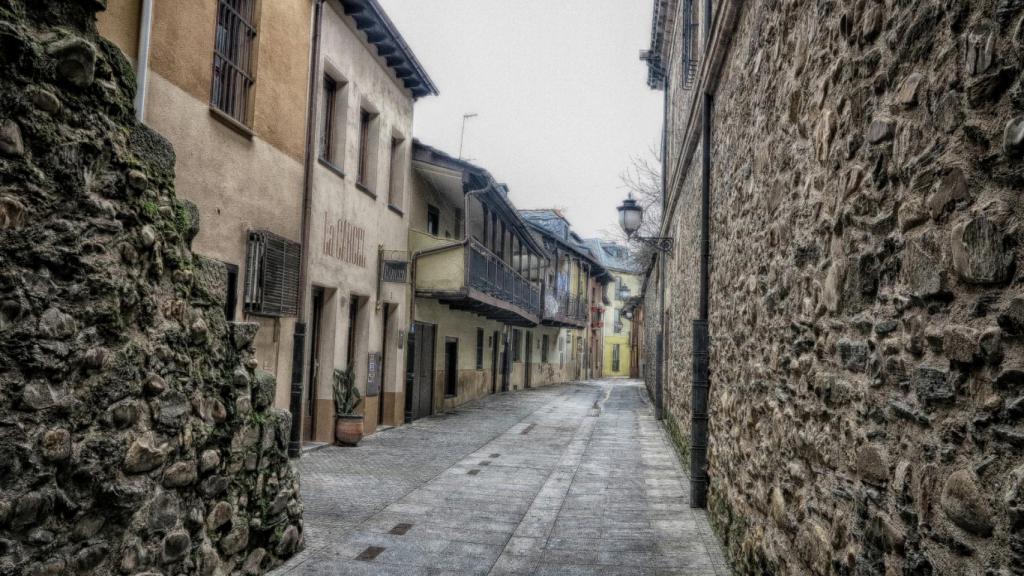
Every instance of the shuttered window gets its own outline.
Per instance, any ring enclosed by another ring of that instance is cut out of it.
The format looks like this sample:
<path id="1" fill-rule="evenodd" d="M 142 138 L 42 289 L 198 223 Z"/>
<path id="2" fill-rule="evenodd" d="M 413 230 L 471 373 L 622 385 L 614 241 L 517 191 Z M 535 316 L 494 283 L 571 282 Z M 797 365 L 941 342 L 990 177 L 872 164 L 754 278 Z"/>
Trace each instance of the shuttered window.
<path id="1" fill-rule="evenodd" d="M 256 54 L 255 0 L 220 0 L 218 4 L 218 13 L 213 64 L 213 76 L 211 92 L 211 104 L 241 124 L 248 125 L 250 118 L 251 88 L 254 83 L 253 71 Z"/>
<path id="2" fill-rule="evenodd" d="M 265 316 L 282 317 L 295 316 L 297 312 L 299 289 L 299 276 L 301 257 L 301 245 L 266 231 L 250 231 L 247 249 L 245 287 L 245 310 L 251 313 Z"/>

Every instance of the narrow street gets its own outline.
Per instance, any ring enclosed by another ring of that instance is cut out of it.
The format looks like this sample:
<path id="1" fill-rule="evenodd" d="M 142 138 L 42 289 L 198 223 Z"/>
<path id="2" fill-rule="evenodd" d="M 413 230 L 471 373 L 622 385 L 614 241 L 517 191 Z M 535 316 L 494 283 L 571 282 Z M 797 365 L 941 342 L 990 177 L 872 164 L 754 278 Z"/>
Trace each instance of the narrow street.
<path id="1" fill-rule="evenodd" d="M 303 456 L 300 462 L 307 549 L 275 572 L 275 576 L 308 574 L 413 575 L 531 574 L 542 575 L 721 575 L 729 573 L 704 511 L 688 508 L 688 482 L 665 434 L 655 420 L 644 389 L 638 381 L 610 380 L 549 387 L 488 397 L 447 414 L 367 437 L 358 448 L 327 447 Z"/>

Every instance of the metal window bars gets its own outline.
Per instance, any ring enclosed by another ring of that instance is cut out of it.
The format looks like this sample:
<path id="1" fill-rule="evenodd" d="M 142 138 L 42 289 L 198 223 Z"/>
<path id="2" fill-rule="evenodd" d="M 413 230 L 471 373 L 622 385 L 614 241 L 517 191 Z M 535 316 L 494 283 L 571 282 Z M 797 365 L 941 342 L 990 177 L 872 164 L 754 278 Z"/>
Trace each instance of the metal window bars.
<path id="1" fill-rule="evenodd" d="M 213 77 L 211 93 L 211 104 L 244 126 L 249 123 L 250 103 L 250 89 L 254 82 L 252 66 L 254 60 L 256 29 L 253 23 L 255 15 L 255 0 L 220 0 L 219 4 L 213 63 Z"/>
<path id="2" fill-rule="evenodd" d="M 696 78 L 699 50 L 698 38 L 699 34 L 699 22 L 694 12 L 695 8 L 693 0 L 683 0 L 682 40 L 681 67 L 681 81 L 682 89 L 689 90 L 693 88 Z"/>

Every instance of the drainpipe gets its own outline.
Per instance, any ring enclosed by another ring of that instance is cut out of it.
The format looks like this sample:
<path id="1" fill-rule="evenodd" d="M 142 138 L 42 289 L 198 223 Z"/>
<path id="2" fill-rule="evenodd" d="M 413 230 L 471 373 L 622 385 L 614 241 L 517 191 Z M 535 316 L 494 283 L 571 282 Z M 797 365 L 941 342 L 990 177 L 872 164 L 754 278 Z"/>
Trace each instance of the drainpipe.
<path id="1" fill-rule="evenodd" d="M 141 123 L 144 119 L 148 76 L 148 64 L 151 41 L 153 0 L 142 0 L 139 30 L 139 36 L 137 60 L 137 86 L 134 103 L 137 118 Z"/>
<path id="2" fill-rule="evenodd" d="M 292 377 L 291 383 L 290 408 L 292 417 L 290 439 L 288 453 L 293 459 L 301 454 L 302 407 L 306 330 L 307 325 L 305 308 L 308 278 L 312 188 L 315 146 L 317 110 L 317 86 L 318 88 L 322 17 L 324 0 L 315 0 L 308 94 L 306 136 L 304 159 L 303 204 L 301 219 L 301 251 L 297 318 L 293 338 Z M 311 389 L 310 394 L 317 393 Z"/>
<path id="3" fill-rule="evenodd" d="M 691 439 L 691 508 L 706 508 L 708 487 L 707 458 L 709 435 L 709 395 L 710 385 L 709 362 L 709 262 L 710 243 L 709 232 L 711 179 L 711 130 L 713 97 L 704 93 L 702 111 L 702 178 L 699 300 L 699 317 L 693 323 L 693 367 Z"/>

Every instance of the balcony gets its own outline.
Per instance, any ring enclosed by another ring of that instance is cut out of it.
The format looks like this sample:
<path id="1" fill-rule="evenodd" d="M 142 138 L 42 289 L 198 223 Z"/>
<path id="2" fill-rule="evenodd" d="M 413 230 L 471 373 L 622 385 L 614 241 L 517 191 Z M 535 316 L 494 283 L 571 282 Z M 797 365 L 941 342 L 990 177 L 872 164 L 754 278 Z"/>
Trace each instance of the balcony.
<path id="1" fill-rule="evenodd" d="M 585 328 L 587 323 L 587 315 L 589 304 L 587 300 L 566 292 L 558 292 L 545 296 L 543 323 L 548 325 L 572 328 Z"/>
<path id="2" fill-rule="evenodd" d="M 426 251 L 417 258 L 415 277 L 416 296 L 436 299 L 454 309 L 470 311 L 494 320 L 517 326 L 533 326 L 539 323 L 542 309 L 540 288 L 474 239 L 466 243 L 446 241 L 414 231 L 410 235 L 410 246 L 414 252 Z"/>

